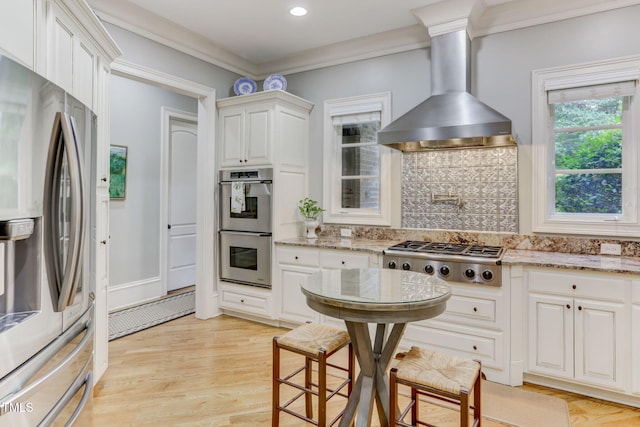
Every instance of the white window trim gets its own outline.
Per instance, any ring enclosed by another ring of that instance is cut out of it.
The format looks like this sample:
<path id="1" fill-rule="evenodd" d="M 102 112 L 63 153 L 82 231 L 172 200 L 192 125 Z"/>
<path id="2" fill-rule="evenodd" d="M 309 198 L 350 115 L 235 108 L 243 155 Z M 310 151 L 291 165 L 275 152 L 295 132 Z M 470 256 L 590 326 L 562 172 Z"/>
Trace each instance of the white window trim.
<path id="1" fill-rule="evenodd" d="M 367 225 L 400 227 L 400 186 L 401 152 L 385 147 L 381 147 L 380 170 L 380 210 L 364 209 L 341 209 L 340 190 L 341 186 L 340 175 L 335 173 L 336 167 L 340 160 L 340 151 L 335 138 L 335 131 L 332 116 L 354 114 L 379 111 L 381 118 L 381 129 L 391 122 L 391 92 L 384 92 L 372 94 L 324 101 L 323 124 L 324 163 L 323 168 L 323 206 L 326 210 L 322 216 L 323 223 L 328 223 L 356 225 L 361 224 Z"/>
<path id="2" fill-rule="evenodd" d="M 610 215 L 599 217 L 595 214 L 588 220 L 580 220 L 573 216 L 553 215 L 554 194 L 549 190 L 553 178 L 550 174 L 553 160 L 552 153 L 548 140 L 553 122 L 547 99 L 547 91 L 575 87 L 619 82 L 640 79 L 640 56 L 633 56 L 589 63 L 532 71 L 532 232 L 537 233 L 553 233 L 619 237 L 638 237 L 640 230 L 640 219 L 637 214 L 640 200 L 640 184 L 637 170 L 640 164 L 640 85 L 636 84 L 635 95 L 631 97 L 628 115 L 623 132 L 625 141 L 628 145 L 624 147 L 623 168 L 625 174 L 623 185 L 627 196 L 625 210 L 634 209 L 626 218 L 613 219 Z"/>

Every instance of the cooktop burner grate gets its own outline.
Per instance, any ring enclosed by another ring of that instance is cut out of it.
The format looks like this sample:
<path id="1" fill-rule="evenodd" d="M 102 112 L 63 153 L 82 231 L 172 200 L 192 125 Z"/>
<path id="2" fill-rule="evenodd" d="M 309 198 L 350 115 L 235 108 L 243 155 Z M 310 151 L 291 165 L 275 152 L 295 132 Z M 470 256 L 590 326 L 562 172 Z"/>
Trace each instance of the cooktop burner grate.
<path id="1" fill-rule="evenodd" d="M 473 245 L 437 242 L 409 241 L 405 241 L 387 248 L 391 250 L 419 253 L 446 254 L 451 255 L 470 256 L 488 258 L 500 258 L 503 251 L 503 247 L 495 246 Z"/>

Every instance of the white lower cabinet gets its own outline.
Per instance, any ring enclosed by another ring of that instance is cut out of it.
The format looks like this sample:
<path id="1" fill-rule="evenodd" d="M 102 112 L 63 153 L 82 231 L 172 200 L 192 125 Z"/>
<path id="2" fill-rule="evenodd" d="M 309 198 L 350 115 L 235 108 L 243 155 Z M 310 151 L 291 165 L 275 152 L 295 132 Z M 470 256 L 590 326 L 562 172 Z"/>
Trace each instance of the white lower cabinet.
<path id="1" fill-rule="evenodd" d="M 594 273 L 578 273 L 555 270 L 531 269 L 528 273 L 528 331 L 527 372 L 563 379 L 582 384 L 623 391 L 627 388 L 627 356 L 629 352 L 629 320 L 626 314 L 625 297 L 628 281 L 622 279 Z"/>
<path id="2" fill-rule="evenodd" d="M 309 307 L 306 302 L 306 297 L 300 290 L 301 285 L 305 282 L 307 278 L 317 270 L 316 268 L 302 267 L 298 267 L 287 265 L 281 265 L 279 269 L 279 278 L 281 297 L 281 304 L 280 319 L 283 320 L 301 324 L 307 322 L 319 323 L 320 315 Z"/>
<path id="3" fill-rule="evenodd" d="M 346 250 L 323 249 L 292 246 L 276 246 L 277 266 L 274 287 L 278 286 L 279 301 L 280 305 L 279 318 L 282 322 L 298 324 L 306 322 L 319 322 L 345 326 L 341 320 L 321 316 L 306 305 L 306 298 L 300 289 L 303 282 L 312 274 L 320 268 L 332 269 L 349 268 L 366 268 L 372 266 L 377 255 L 365 252 Z"/>
<path id="4" fill-rule="evenodd" d="M 489 380 L 509 385 L 509 347 L 508 338 L 509 331 L 508 312 L 508 290 L 504 287 L 484 287 L 476 285 L 458 284 L 450 284 L 452 293 L 444 313 L 435 318 L 408 324 L 401 345 L 401 350 L 415 345 L 481 361 L 484 372 Z"/>
<path id="5" fill-rule="evenodd" d="M 219 286 L 220 298 L 220 307 L 224 309 L 228 309 L 234 312 L 238 312 L 254 316 L 264 317 L 268 318 L 272 317 L 271 291 L 267 289 L 263 289 L 258 287 L 221 282 Z"/>
<path id="6" fill-rule="evenodd" d="M 634 280 L 632 283 L 632 303 L 631 314 L 632 318 L 631 335 L 634 338 L 631 340 L 632 350 L 632 392 L 637 395 L 640 395 L 640 316 L 640 280 Z"/>

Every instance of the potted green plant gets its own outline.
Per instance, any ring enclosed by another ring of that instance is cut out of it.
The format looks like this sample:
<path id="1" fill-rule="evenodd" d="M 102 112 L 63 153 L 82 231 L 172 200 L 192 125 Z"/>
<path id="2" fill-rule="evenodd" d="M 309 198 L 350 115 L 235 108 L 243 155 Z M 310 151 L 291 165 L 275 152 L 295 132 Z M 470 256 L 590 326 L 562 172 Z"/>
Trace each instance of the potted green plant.
<path id="1" fill-rule="evenodd" d="M 303 217 L 305 221 L 305 229 L 307 238 L 317 238 L 316 229 L 319 223 L 318 220 L 319 215 L 325 210 L 319 206 L 317 201 L 313 200 L 308 197 L 306 197 L 298 202 L 298 209 L 300 213 Z"/>

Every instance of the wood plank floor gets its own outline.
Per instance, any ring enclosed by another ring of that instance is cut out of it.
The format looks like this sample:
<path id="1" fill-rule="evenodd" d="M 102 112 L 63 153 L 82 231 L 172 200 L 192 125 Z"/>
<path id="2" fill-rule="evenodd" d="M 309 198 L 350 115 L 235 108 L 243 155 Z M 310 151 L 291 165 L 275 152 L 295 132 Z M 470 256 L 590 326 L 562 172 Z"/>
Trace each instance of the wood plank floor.
<path id="1" fill-rule="evenodd" d="M 270 426 L 271 382 L 271 338 L 287 330 L 227 316 L 201 321 L 190 315 L 113 341 L 109 342 L 109 368 L 94 390 L 94 421 L 96 426 L 252 426 Z M 568 403 L 573 427 L 610 426 L 640 426 L 640 410 L 579 395 L 527 384 L 523 388 L 565 399 Z M 301 421 L 282 416 L 283 426 L 301 426 Z M 284 363 L 292 364 L 296 360 L 284 358 Z M 482 423 L 486 427 L 492 427 L 493 423 Z"/>

